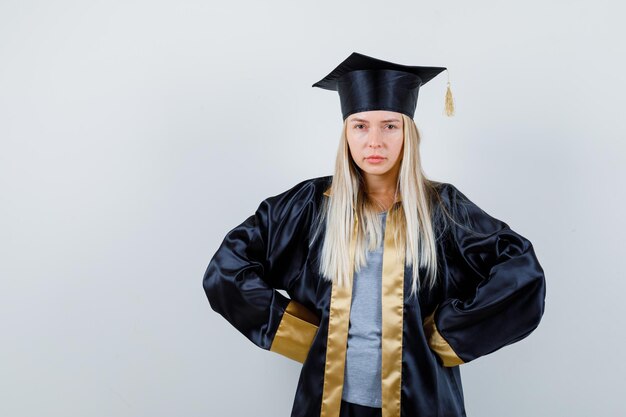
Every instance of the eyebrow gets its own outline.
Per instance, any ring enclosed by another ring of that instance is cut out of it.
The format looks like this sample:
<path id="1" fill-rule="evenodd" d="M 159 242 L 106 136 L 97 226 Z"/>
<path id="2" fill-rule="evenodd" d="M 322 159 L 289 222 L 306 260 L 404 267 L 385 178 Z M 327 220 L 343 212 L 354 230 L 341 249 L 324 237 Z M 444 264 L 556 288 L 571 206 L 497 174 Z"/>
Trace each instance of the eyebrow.
<path id="1" fill-rule="evenodd" d="M 350 122 L 362 122 L 369 123 L 369 121 L 364 119 L 356 118 L 352 119 L 351 118 Z M 400 120 L 398 119 L 387 119 L 382 121 L 381 122 L 381 123 L 394 122 L 400 122 Z"/>

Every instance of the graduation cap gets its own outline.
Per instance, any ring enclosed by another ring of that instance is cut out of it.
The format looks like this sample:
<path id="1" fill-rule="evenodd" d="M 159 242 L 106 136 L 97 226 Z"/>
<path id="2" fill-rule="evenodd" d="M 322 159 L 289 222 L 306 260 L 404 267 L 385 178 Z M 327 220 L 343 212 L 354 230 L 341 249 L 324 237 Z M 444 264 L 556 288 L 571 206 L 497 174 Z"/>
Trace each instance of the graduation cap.
<path id="1" fill-rule="evenodd" d="M 339 92 L 342 113 L 344 121 L 350 114 L 364 111 L 377 110 L 387 110 L 403 113 L 413 118 L 416 108 L 419 88 L 447 68 L 443 67 L 415 66 L 408 66 L 381 60 L 354 52 L 325 77 L 311 86 Z M 451 117 L 454 113 L 454 105 L 448 79 L 445 101 L 445 114 Z"/>

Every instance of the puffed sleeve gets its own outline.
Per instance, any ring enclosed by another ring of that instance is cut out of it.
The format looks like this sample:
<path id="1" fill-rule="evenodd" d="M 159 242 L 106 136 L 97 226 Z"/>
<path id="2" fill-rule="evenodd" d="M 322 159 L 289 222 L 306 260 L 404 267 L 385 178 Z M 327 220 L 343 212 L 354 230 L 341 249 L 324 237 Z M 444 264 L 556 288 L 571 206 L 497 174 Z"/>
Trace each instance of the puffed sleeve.
<path id="1" fill-rule="evenodd" d="M 303 188 L 302 183 L 282 194 L 263 200 L 254 214 L 228 232 L 210 261 L 203 278 L 203 287 L 212 309 L 221 315 L 233 326 L 257 346 L 280 354 L 302 363 L 305 359 L 319 326 L 319 318 L 302 304 L 279 293 L 276 289 L 286 289 L 285 277 L 291 264 L 289 260 L 301 238 L 310 207 L 306 203 L 312 192 L 310 187 Z"/>
<path id="2" fill-rule="evenodd" d="M 454 366 L 468 362 L 525 338 L 538 326 L 544 312 L 546 288 L 544 273 L 530 241 L 514 231 L 504 222 L 491 216 L 471 201 L 453 185 L 446 183 L 447 189 L 441 193 L 445 205 L 455 221 L 450 223 L 450 243 L 447 256 L 449 287 L 454 295 L 444 299 L 424 321 L 424 327 L 430 347 L 438 354 L 444 366 Z"/>

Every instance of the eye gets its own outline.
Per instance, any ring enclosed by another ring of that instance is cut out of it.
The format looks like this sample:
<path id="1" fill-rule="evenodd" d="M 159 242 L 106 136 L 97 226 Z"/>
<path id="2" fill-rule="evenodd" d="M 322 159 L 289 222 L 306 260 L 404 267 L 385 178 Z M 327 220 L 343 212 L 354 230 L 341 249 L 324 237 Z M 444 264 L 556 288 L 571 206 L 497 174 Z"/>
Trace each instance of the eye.
<path id="1" fill-rule="evenodd" d="M 362 124 L 358 124 L 353 126 L 357 129 L 361 129 L 358 127 L 363 126 L 365 125 Z"/>
<path id="2" fill-rule="evenodd" d="M 397 129 L 397 126 L 390 124 L 388 125 L 387 126 L 393 129 Z"/>

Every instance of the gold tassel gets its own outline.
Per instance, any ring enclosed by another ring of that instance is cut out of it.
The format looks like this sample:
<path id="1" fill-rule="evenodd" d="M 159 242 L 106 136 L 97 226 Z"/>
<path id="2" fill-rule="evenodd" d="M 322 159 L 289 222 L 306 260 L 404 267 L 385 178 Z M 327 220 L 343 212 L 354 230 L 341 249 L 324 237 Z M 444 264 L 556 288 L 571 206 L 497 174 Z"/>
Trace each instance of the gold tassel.
<path id="1" fill-rule="evenodd" d="M 445 101 L 445 108 L 444 110 L 447 117 L 453 116 L 455 111 L 453 98 L 450 86 L 449 76 L 449 72 L 446 70 L 448 74 L 447 91 L 446 90 Z"/>

